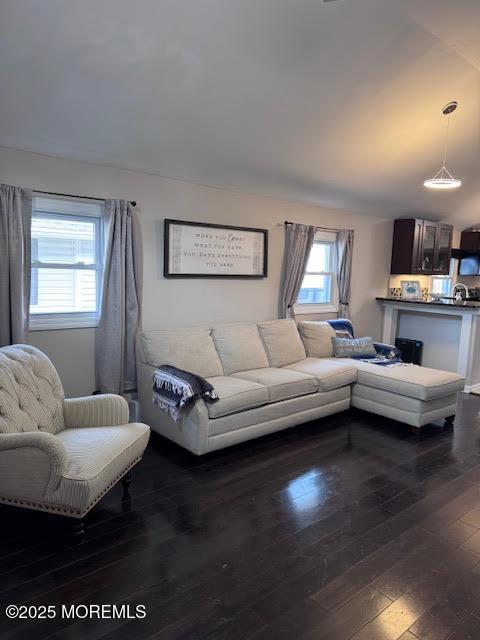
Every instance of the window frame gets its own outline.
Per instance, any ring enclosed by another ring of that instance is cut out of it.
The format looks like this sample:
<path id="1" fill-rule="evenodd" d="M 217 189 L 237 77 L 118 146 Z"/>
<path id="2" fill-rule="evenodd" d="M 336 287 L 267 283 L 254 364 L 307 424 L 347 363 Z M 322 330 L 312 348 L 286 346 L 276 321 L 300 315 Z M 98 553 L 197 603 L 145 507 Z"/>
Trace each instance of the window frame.
<path id="1" fill-rule="evenodd" d="M 331 277 L 331 298 L 329 302 L 319 303 L 304 303 L 296 302 L 294 306 L 294 315 L 301 315 L 322 314 L 331 313 L 337 313 L 339 305 L 336 268 L 335 261 L 335 247 L 338 235 L 336 231 L 325 231 L 317 230 L 314 239 L 314 244 L 328 244 L 332 245 L 332 249 L 330 271 L 306 271 L 305 275 L 323 275 Z"/>
<path id="2" fill-rule="evenodd" d="M 96 272 L 96 310 L 91 312 L 43 313 L 36 313 L 29 311 L 29 331 L 83 328 L 96 328 L 99 322 L 101 301 L 103 273 L 104 269 L 104 251 L 105 237 L 104 220 L 101 208 L 98 214 L 84 211 L 79 213 L 51 211 L 47 208 L 34 206 L 32 213 L 32 219 L 39 218 L 66 220 L 81 222 L 93 222 L 95 226 L 94 252 L 95 260 L 94 264 L 79 263 L 71 264 L 65 263 L 43 262 L 35 258 L 32 251 L 31 266 L 31 289 L 35 292 L 35 286 L 33 276 L 34 267 L 43 268 L 69 270 L 84 270 Z M 58 198 L 52 196 L 52 200 L 60 200 L 72 204 L 72 211 L 76 199 Z M 97 205 L 103 205 L 99 201 Z"/>

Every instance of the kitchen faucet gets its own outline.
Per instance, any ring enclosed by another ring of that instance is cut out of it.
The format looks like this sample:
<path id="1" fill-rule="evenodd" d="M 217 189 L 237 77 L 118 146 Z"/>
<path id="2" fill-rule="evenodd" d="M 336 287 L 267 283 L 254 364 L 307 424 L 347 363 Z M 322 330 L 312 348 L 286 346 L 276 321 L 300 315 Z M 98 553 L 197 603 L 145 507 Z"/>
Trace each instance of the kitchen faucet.
<path id="1" fill-rule="evenodd" d="M 452 297 L 455 297 L 456 293 L 456 289 L 459 287 L 462 287 L 465 291 L 465 297 L 467 300 L 470 296 L 468 287 L 464 284 L 459 282 L 455 284 L 452 289 Z"/>

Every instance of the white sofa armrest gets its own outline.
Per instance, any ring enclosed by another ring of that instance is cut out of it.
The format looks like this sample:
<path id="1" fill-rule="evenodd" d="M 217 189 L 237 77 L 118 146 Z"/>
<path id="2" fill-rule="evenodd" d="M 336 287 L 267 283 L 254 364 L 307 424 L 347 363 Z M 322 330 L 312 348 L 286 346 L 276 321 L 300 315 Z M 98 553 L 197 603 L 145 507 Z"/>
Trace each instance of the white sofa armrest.
<path id="1" fill-rule="evenodd" d="M 129 422 L 129 410 L 127 401 L 122 396 L 111 394 L 103 394 L 77 398 L 64 399 L 64 416 L 65 428 L 95 427 L 112 426 L 120 426 Z"/>
<path id="2" fill-rule="evenodd" d="M 47 494 L 54 491 L 66 471 L 68 460 L 67 452 L 62 442 L 56 436 L 46 432 L 34 431 L 8 434 L 0 434 L 0 493 L 22 499 L 29 500 L 42 498 Z"/>
<path id="3" fill-rule="evenodd" d="M 203 399 L 198 399 L 187 407 L 182 412 L 179 422 L 175 423 L 168 414 L 153 404 L 153 393 L 152 389 L 155 367 L 145 364 L 137 363 L 139 397 L 141 406 L 142 421 L 149 425 L 152 430 L 168 438 L 197 455 L 205 454 L 208 441 L 209 417 L 206 404 Z"/>

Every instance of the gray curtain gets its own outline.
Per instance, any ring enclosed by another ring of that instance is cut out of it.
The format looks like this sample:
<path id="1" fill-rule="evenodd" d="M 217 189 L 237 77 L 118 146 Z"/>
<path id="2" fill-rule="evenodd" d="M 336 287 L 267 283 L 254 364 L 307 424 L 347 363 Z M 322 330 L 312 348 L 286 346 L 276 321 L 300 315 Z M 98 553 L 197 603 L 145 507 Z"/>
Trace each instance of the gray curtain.
<path id="1" fill-rule="evenodd" d="M 136 389 L 135 339 L 141 323 L 142 259 L 141 236 L 137 215 L 128 201 L 118 200 L 107 200 L 105 204 L 106 240 L 106 257 L 103 281 L 101 314 L 96 336 L 96 386 L 101 392 L 122 393 Z"/>
<path id="2" fill-rule="evenodd" d="M 311 248 L 313 244 L 316 228 L 313 226 L 298 224 L 288 224 L 285 228 L 285 247 L 279 299 L 279 318 L 293 317 L 293 305 L 296 303 L 301 286 L 308 261 Z"/>
<path id="3" fill-rule="evenodd" d="M 337 281 L 339 296 L 339 318 L 350 318 L 350 308 L 349 310 L 351 291 L 351 276 L 353 252 L 354 234 L 353 230 L 342 229 L 338 232 L 336 246 L 337 277 Z"/>
<path id="4" fill-rule="evenodd" d="M 7 185 L 0 185 L 0 346 L 18 343 L 25 343 L 28 325 L 30 295 L 31 267 L 31 227 L 32 197 L 31 192 L 20 188 Z"/>

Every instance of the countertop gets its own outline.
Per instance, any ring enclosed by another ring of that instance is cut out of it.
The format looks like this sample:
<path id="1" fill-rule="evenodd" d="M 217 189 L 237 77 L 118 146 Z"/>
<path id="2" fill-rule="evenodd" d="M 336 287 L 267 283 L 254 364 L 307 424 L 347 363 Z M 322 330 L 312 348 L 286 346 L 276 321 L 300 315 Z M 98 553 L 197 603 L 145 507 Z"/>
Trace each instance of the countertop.
<path id="1" fill-rule="evenodd" d="M 412 304 L 430 306 L 436 306 L 454 308 L 462 309 L 463 308 L 470 308 L 474 309 L 476 308 L 480 309 L 480 301 L 465 301 L 461 304 L 456 304 L 453 300 L 449 300 L 439 301 L 440 300 L 429 301 L 405 299 L 382 297 L 377 297 L 376 300 L 382 302 L 388 302 L 405 304 Z"/>

